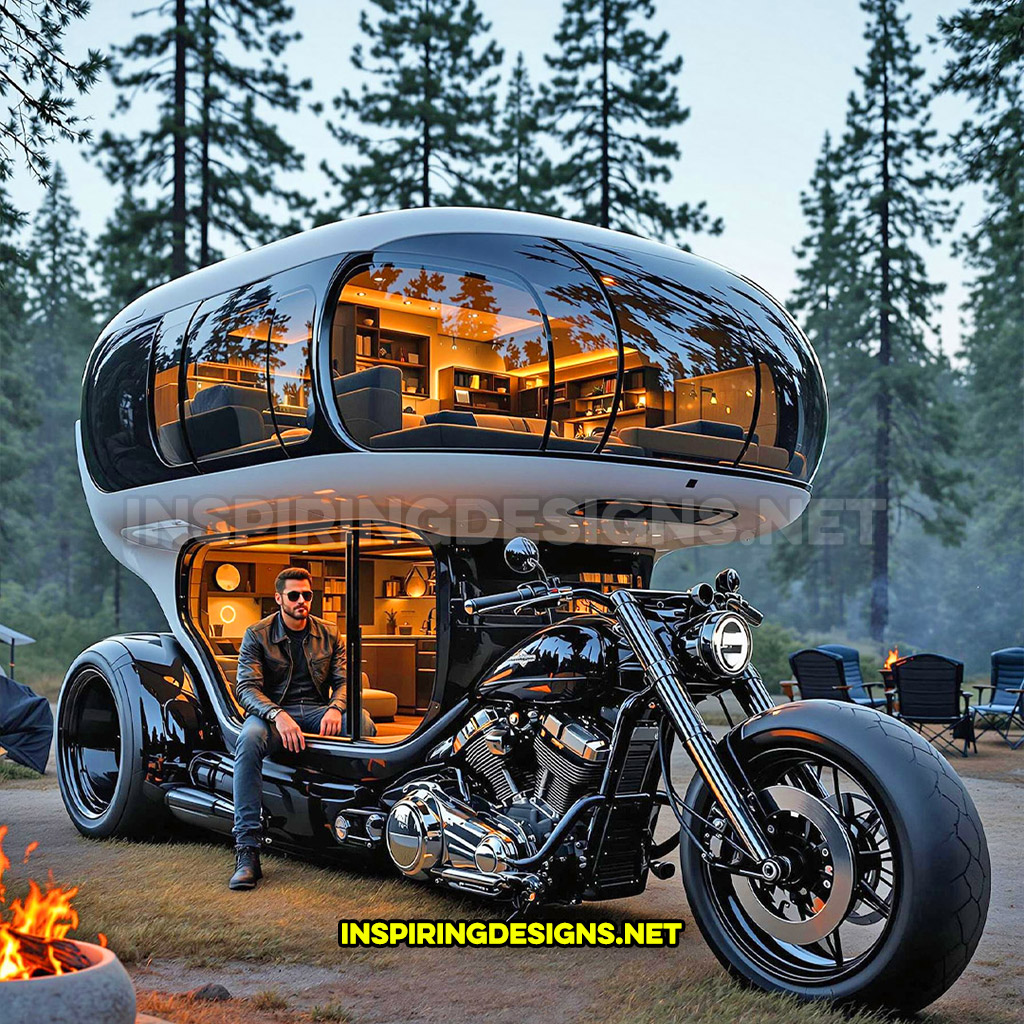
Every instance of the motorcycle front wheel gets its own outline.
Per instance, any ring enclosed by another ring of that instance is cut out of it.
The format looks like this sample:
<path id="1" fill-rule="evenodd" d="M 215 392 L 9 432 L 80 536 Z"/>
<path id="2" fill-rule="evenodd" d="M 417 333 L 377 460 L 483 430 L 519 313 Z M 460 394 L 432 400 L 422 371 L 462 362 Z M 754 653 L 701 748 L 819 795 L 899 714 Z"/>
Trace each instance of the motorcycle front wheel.
<path id="1" fill-rule="evenodd" d="M 732 749 L 767 814 L 765 828 L 774 849 L 794 865 L 787 883 L 774 885 L 731 872 L 721 864 L 740 861 L 714 797 L 698 774 L 686 794 L 690 827 L 713 851 L 710 860 L 684 835 L 681 850 L 682 877 L 689 905 L 703 936 L 722 964 L 739 980 L 766 990 L 910 1012 L 928 1005 L 950 987 L 969 962 L 983 931 L 990 894 L 990 864 L 983 826 L 968 792 L 943 756 L 911 729 L 870 709 L 830 703 L 813 711 L 813 724 L 786 721 L 741 732 Z"/>

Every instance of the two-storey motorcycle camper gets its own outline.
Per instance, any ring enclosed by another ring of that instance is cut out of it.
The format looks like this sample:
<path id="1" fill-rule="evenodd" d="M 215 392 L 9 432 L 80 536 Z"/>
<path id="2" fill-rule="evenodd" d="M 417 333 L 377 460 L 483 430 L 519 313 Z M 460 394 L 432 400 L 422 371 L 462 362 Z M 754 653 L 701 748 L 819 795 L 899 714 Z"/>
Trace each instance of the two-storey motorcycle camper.
<path id="1" fill-rule="evenodd" d="M 378 743 L 401 741 L 446 708 L 498 647 L 480 644 L 450 599 L 501 584 L 500 541 L 515 534 L 537 538 L 555 570 L 604 585 L 647 583 L 655 554 L 682 545 L 754 536 L 792 521 L 803 509 L 824 441 L 827 406 L 821 373 L 810 346 L 784 310 L 752 282 L 690 254 L 638 238 L 545 217 L 495 211 L 444 209 L 381 214 L 319 228 L 203 269 L 145 294 L 116 317 L 98 340 L 85 374 L 80 440 L 81 473 L 93 519 L 110 551 L 151 586 L 230 744 L 239 721 L 230 694 L 238 643 L 247 625 L 274 609 L 272 579 L 285 565 L 306 565 L 314 575 L 318 614 L 338 620 L 353 652 L 361 645 L 363 690 L 355 694 L 383 724 Z"/>
<path id="2" fill-rule="evenodd" d="M 304 566 L 313 577 L 314 614 L 336 623 L 347 644 L 347 706 L 370 712 L 379 734 L 363 737 L 357 712 L 349 735 L 307 737 L 305 749 L 263 761 L 262 834 L 272 845 L 309 854 L 375 857 L 413 880 L 511 902 L 517 910 L 634 895 L 675 869 L 665 858 L 677 845 L 688 903 L 706 940 L 728 969 L 765 989 L 915 1010 L 946 990 L 968 961 L 982 932 L 989 888 L 984 834 L 968 794 L 947 764 L 909 727 L 857 704 L 803 700 L 777 708 L 749 659 L 759 613 L 742 598 L 734 570 L 678 594 L 649 588 L 658 554 L 686 545 L 753 537 L 793 521 L 805 507 L 826 434 L 826 402 L 821 372 L 808 343 L 783 309 L 751 282 L 684 252 L 624 235 L 540 216 L 466 209 L 402 211 L 326 226 L 202 270 L 143 295 L 109 324 L 86 367 L 78 449 L 82 479 L 94 523 L 111 553 L 153 588 L 171 632 L 114 637 L 93 645 L 71 665 L 58 701 L 57 761 L 62 797 L 77 828 L 91 836 L 142 834 L 179 820 L 223 833 L 231 831 L 235 740 L 243 723 L 233 686 L 244 629 L 275 610 L 274 579 L 287 566 Z M 701 717 L 700 700 L 730 690 L 747 717 L 718 740 Z M 684 796 L 672 782 L 673 743 L 697 770 Z M 680 827 L 659 843 L 654 828 L 663 809 Z"/>

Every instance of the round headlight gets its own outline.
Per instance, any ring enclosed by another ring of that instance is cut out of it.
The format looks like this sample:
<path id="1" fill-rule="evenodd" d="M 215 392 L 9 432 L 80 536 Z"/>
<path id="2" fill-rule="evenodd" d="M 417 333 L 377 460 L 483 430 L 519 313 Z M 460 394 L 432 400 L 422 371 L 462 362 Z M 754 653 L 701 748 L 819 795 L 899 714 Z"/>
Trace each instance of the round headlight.
<path id="1" fill-rule="evenodd" d="M 700 631 L 700 653 L 703 661 L 712 672 L 723 675 L 734 676 L 741 674 L 749 664 L 752 651 L 751 635 L 748 625 L 739 615 L 729 612 L 708 621 Z"/>

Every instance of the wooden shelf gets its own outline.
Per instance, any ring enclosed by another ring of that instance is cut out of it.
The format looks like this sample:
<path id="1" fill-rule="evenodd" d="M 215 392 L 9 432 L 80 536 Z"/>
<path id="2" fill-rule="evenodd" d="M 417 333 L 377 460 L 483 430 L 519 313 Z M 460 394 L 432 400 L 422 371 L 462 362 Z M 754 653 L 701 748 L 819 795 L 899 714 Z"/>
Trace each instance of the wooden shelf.
<path id="1" fill-rule="evenodd" d="M 394 366 L 403 368 L 407 367 L 420 370 L 427 369 L 422 363 L 414 363 L 407 361 L 390 359 L 382 357 L 377 357 L 357 355 L 356 362 L 366 362 L 378 365 L 383 365 Z"/>

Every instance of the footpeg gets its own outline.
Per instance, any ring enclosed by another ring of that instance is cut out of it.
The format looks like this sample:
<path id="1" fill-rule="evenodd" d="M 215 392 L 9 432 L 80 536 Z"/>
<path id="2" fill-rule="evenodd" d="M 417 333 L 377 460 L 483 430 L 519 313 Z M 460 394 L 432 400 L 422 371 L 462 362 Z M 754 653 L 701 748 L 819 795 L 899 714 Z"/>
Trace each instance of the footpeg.
<path id="1" fill-rule="evenodd" d="M 661 862 L 655 861 L 650 864 L 650 871 L 660 880 L 666 880 L 671 878 L 675 875 L 676 869 L 676 865 L 672 862 Z"/>

